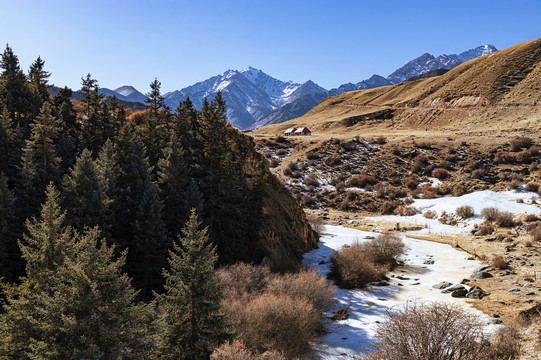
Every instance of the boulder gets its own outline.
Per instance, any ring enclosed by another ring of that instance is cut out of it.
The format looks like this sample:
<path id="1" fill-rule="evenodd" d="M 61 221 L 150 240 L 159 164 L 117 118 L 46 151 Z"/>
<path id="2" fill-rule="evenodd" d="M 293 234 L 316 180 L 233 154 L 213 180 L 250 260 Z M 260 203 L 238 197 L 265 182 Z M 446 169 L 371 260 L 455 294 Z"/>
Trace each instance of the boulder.
<path id="1" fill-rule="evenodd" d="M 489 266 L 491 265 L 483 265 L 479 267 L 478 267 L 473 270 L 473 273 L 476 273 L 481 272 L 491 267 Z"/>
<path id="2" fill-rule="evenodd" d="M 453 297 L 457 298 L 461 298 L 468 294 L 468 290 L 466 288 L 462 287 L 462 288 L 457 289 L 452 292 L 451 295 Z"/>
<path id="3" fill-rule="evenodd" d="M 473 274 L 473 278 L 478 279 L 484 279 L 493 277 L 493 275 L 487 272 L 483 271 L 478 271 L 480 272 L 476 272 Z"/>
<path id="4" fill-rule="evenodd" d="M 473 288 L 464 296 L 467 298 L 474 299 L 478 300 L 483 298 L 485 296 L 489 294 L 480 288 Z"/>
<path id="5" fill-rule="evenodd" d="M 451 293 L 456 290 L 463 289 L 465 289 L 464 285 L 458 284 L 450 287 L 449 287 L 442 291 L 442 293 Z"/>
<path id="6" fill-rule="evenodd" d="M 442 281 L 444 282 L 441 282 L 432 286 L 433 288 L 438 289 L 444 289 L 449 287 L 453 285 L 452 283 L 446 281 Z"/>

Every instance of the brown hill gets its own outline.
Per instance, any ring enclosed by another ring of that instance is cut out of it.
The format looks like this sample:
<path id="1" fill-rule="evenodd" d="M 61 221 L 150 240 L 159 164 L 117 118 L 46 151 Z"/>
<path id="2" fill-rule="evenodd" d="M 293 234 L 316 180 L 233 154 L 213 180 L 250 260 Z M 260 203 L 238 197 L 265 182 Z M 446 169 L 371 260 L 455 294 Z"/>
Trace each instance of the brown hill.
<path id="1" fill-rule="evenodd" d="M 541 39 L 537 39 L 485 56 L 468 61 L 440 76 L 391 86 L 345 93 L 325 100 L 304 116 L 284 123 L 265 127 L 257 130 L 255 134 L 277 134 L 292 126 L 307 126 L 316 134 L 335 134 L 376 127 L 384 131 L 399 130 L 451 130 L 459 132 L 482 132 L 486 130 L 506 132 L 510 130 L 531 132 L 540 129 L 541 109 Z"/>

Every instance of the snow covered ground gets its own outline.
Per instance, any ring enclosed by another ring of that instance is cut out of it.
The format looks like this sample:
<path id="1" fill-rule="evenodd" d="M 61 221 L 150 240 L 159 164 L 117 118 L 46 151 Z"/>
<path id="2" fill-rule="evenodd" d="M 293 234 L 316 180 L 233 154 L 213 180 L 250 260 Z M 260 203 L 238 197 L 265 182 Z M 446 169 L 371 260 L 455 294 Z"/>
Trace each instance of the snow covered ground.
<path id="1" fill-rule="evenodd" d="M 419 233 L 427 233 L 447 235 L 456 235 L 469 233 L 474 226 L 480 224 L 484 221 L 480 216 L 481 211 L 486 208 L 494 207 L 502 211 L 510 212 L 517 216 L 525 214 L 530 214 L 541 215 L 541 209 L 536 205 L 530 203 L 539 196 L 535 193 L 523 191 L 515 191 L 497 192 L 486 190 L 467 194 L 459 197 L 454 197 L 450 196 L 433 199 L 416 199 L 412 205 L 419 213 L 412 216 L 384 216 L 369 218 L 368 219 L 376 221 L 383 221 L 393 223 L 406 223 L 420 225 L 426 228 Z M 450 215 L 455 215 L 458 207 L 470 205 L 474 210 L 475 214 L 472 218 L 465 220 L 460 220 L 456 227 L 439 223 L 438 218 L 445 212 Z M 425 218 L 423 214 L 428 211 L 433 211 L 437 216 L 432 219 Z"/>
<path id="2" fill-rule="evenodd" d="M 385 320 L 387 311 L 408 301 L 430 302 L 435 301 L 447 301 L 456 303 L 470 311 L 474 311 L 484 318 L 488 324 L 490 318 L 473 308 L 463 299 L 453 298 L 448 294 L 442 294 L 441 290 L 433 289 L 432 285 L 446 280 L 454 284 L 460 283 L 465 278 L 469 277 L 475 268 L 481 265 L 478 261 L 467 260 L 468 254 L 456 250 L 448 245 L 403 237 L 408 250 L 404 256 L 405 266 L 396 268 L 390 282 L 390 286 L 376 287 L 372 286 L 361 290 L 351 290 L 337 289 L 336 297 L 341 307 L 349 306 L 349 319 L 332 323 L 329 333 L 317 339 L 313 345 L 315 359 L 336 359 L 344 356 L 357 354 L 368 348 L 372 342 L 376 324 Z M 317 269 L 324 274 L 329 272 L 329 260 L 334 250 L 340 249 L 343 245 L 366 241 L 378 234 L 337 226 L 326 225 L 318 248 L 306 253 L 304 259 L 305 263 Z"/>

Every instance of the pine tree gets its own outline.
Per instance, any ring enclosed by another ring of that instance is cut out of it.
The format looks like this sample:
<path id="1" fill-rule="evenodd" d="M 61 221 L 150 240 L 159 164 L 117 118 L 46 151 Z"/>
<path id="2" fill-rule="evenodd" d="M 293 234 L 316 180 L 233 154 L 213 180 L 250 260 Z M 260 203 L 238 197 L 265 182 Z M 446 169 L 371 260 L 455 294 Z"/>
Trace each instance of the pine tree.
<path id="1" fill-rule="evenodd" d="M 8 180 L 3 173 L 0 173 L 0 278 L 9 281 L 15 280 L 13 276 L 17 271 L 17 260 L 20 255 L 17 250 L 17 241 L 13 230 L 15 219 L 14 207 L 15 203 L 15 195 L 8 185 Z"/>
<path id="2" fill-rule="evenodd" d="M 20 144 L 17 130 L 14 126 L 13 122 L 6 110 L 4 110 L 0 115 L 0 172 L 2 172 L 13 181 L 16 177 L 18 160 L 20 159 Z"/>
<path id="3" fill-rule="evenodd" d="M 50 100 L 50 95 L 48 89 L 48 79 L 51 74 L 44 70 L 45 63 L 39 55 L 38 57 L 32 65 L 31 65 L 28 77 L 29 81 L 30 89 L 34 95 L 36 107 L 38 111 L 42 107 L 43 103 Z"/>
<path id="4" fill-rule="evenodd" d="M 146 98 L 145 102 L 147 107 L 153 114 L 157 115 L 160 109 L 169 110 L 165 102 L 165 97 L 161 95 L 160 89 L 161 87 L 161 82 L 156 79 L 150 84 L 151 91 L 149 93 L 145 94 Z"/>
<path id="5" fill-rule="evenodd" d="M 189 97 L 184 102 L 180 102 L 173 118 L 173 128 L 174 134 L 179 140 L 186 154 L 185 158 L 191 174 L 196 176 L 200 175 L 201 169 L 200 162 L 202 158 L 202 151 L 203 143 L 198 112 L 194 107 L 192 102 Z"/>
<path id="6" fill-rule="evenodd" d="M 184 153 L 179 141 L 175 136 L 171 136 L 168 147 L 164 151 L 164 158 L 160 159 L 158 163 L 158 181 L 160 188 L 160 192 L 164 207 L 164 216 L 165 222 L 168 232 L 170 238 L 174 238 L 181 231 L 182 225 L 187 218 L 189 210 L 186 193 L 189 180 L 188 168 L 184 160 Z"/>
<path id="7" fill-rule="evenodd" d="M 0 76 L 0 104 L 3 104 L 8 113 L 10 118 L 14 119 L 17 125 L 21 126 L 26 125 L 21 122 L 24 119 L 32 112 L 32 94 L 28 87 L 26 76 L 20 67 L 18 58 L 7 44 L 6 48 L 1 57 L 0 66 L 3 70 Z"/>
<path id="8" fill-rule="evenodd" d="M 40 218 L 34 218 L 26 222 L 27 230 L 19 244 L 23 259 L 26 260 L 26 277 L 22 278 L 20 285 L 11 285 L 3 284 L 2 289 L 5 300 L 3 305 L 4 313 L 0 317 L 0 359 L 27 359 L 33 342 L 42 338 L 46 323 L 41 322 L 46 314 L 41 310 L 40 306 L 43 302 L 43 296 L 51 292 L 54 284 L 54 277 L 59 267 L 63 265 L 66 256 L 73 247 L 71 230 L 66 224 L 66 215 L 60 206 L 59 192 L 50 184 L 47 188 L 46 201 L 42 206 Z"/>
<path id="9" fill-rule="evenodd" d="M 161 358 L 166 359 L 208 359 L 211 351 L 228 337 L 225 320 L 219 312 L 221 296 L 214 268 L 218 258 L 215 248 L 209 241 L 207 229 L 200 229 L 201 223 L 198 219 L 194 208 L 177 242 L 173 243 L 173 248 L 169 254 L 169 269 L 163 273 L 166 280 L 165 293 L 157 296 L 157 301 L 164 311 L 161 321 L 162 331 L 159 346 Z"/>
<path id="10" fill-rule="evenodd" d="M 76 230 L 81 231 L 86 227 L 92 227 L 99 226 L 102 232 L 107 234 L 110 229 L 110 210 L 109 208 L 111 201 L 107 195 L 108 189 L 107 190 L 108 182 L 103 176 L 96 161 L 92 159 L 91 151 L 84 149 L 69 174 L 64 177 L 64 201 L 71 224 Z"/>
<path id="11" fill-rule="evenodd" d="M 21 164 L 21 183 L 19 184 L 20 196 L 24 210 L 23 212 L 24 216 L 33 216 L 43 199 L 43 194 L 47 185 L 50 181 L 59 182 L 59 166 L 60 160 L 57 156 L 55 147 L 55 143 L 58 135 L 61 129 L 59 122 L 51 113 L 50 105 L 47 101 L 43 106 L 40 113 L 30 126 L 31 130 L 31 135 L 30 139 L 26 141 L 26 145 L 24 149 Z"/>
<path id="12" fill-rule="evenodd" d="M 142 351 L 149 345 L 145 339 L 146 323 L 150 314 L 145 305 L 135 302 L 137 293 L 130 283 L 130 279 L 122 270 L 125 260 L 125 254 L 116 260 L 114 248 L 107 246 L 105 240 L 100 240 L 97 228 L 89 229 L 84 235 L 76 235 L 73 252 L 66 256 L 65 262 L 57 269 L 51 291 L 42 295 L 36 310 L 44 315 L 36 321 L 43 328 L 40 339 L 32 339 L 30 358 L 37 356 L 41 359 L 103 359 L 144 358 Z"/>
<path id="13" fill-rule="evenodd" d="M 99 88 L 98 81 L 92 78 L 92 74 L 88 73 L 85 78 L 81 77 L 81 84 L 82 100 L 86 105 L 86 115 L 89 116 L 93 112 L 97 112 L 99 109 L 100 102 L 104 97 L 104 95 L 99 93 Z"/>
<path id="14" fill-rule="evenodd" d="M 58 155 L 61 159 L 61 169 L 69 169 L 75 162 L 78 153 L 81 146 L 80 141 L 80 125 L 77 121 L 76 113 L 73 105 L 70 99 L 73 94 L 72 90 L 66 87 L 59 90 L 59 91 L 53 98 L 54 114 L 59 120 L 62 125 L 63 129 L 60 134 L 58 139 L 57 148 Z"/>

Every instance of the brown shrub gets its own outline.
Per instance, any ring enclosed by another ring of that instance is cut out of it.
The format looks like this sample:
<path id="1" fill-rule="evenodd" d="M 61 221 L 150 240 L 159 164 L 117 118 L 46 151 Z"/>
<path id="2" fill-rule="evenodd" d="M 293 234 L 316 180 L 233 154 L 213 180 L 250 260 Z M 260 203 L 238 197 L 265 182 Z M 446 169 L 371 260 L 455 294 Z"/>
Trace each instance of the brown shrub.
<path id="1" fill-rule="evenodd" d="M 270 147 L 276 147 L 278 145 L 277 142 L 271 139 L 270 139 L 266 141 L 266 145 Z"/>
<path id="2" fill-rule="evenodd" d="M 298 170 L 296 170 L 292 172 L 291 175 L 292 178 L 296 178 L 297 179 L 302 177 L 302 172 Z"/>
<path id="3" fill-rule="evenodd" d="M 366 256 L 363 244 L 356 243 L 349 247 L 334 252 L 331 259 L 331 270 L 328 276 L 334 280 L 336 284 L 343 288 L 361 288 L 372 282 L 382 279 L 389 270 L 389 266 L 381 265 L 377 265 Z"/>
<path id="4" fill-rule="evenodd" d="M 495 221 L 496 225 L 500 227 L 504 227 L 509 228 L 513 227 L 516 225 L 513 214 L 509 212 L 500 212 Z"/>
<path id="5" fill-rule="evenodd" d="M 433 170 L 432 175 L 434 177 L 440 179 L 444 179 L 449 177 L 449 172 L 445 169 L 441 168 L 437 168 Z"/>
<path id="6" fill-rule="evenodd" d="M 363 244 L 364 249 L 367 257 L 377 264 L 395 266 L 398 257 L 404 253 L 405 245 L 401 239 L 397 236 L 389 234 L 381 234 L 374 239 Z"/>
<path id="7" fill-rule="evenodd" d="M 470 176 L 474 179 L 481 179 L 486 175 L 486 171 L 483 169 L 477 169 L 472 172 L 472 176 Z"/>
<path id="8" fill-rule="evenodd" d="M 320 315 L 308 301 L 300 299 L 295 299 L 287 295 L 277 295 L 270 293 L 265 293 L 256 297 L 244 306 L 237 309 L 238 313 L 236 317 L 239 321 L 235 322 L 234 326 L 240 338 L 244 340 L 249 348 L 262 352 L 269 350 L 277 350 L 282 352 L 290 358 L 297 356 L 307 349 L 308 344 L 317 334 L 320 319 Z"/>
<path id="9" fill-rule="evenodd" d="M 494 228 L 490 223 L 486 223 L 481 224 L 479 228 L 479 235 L 483 236 L 492 234 L 494 232 Z"/>
<path id="10" fill-rule="evenodd" d="M 319 159 L 320 157 L 320 156 L 317 152 L 313 151 L 311 151 L 306 153 L 306 156 L 308 160 L 312 160 Z"/>
<path id="11" fill-rule="evenodd" d="M 467 193 L 467 191 L 465 187 L 461 184 L 459 183 L 457 183 L 453 186 L 452 191 L 453 196 L 461 196 Z"/>
<path id="12" fill-rule="evenodd" d="M 340 182 L 335 185 L 336 191 L 341 192 L 343 192 L 345 190 L 346 186 L 344 182 Z"/>
<path id="13" fill-rule="evenodd" d="M 418 186 L 418 182 L 416 180 L 412 179 L 408 179 L 405 184 L 407 188 L 411 190 L 415 190 Z"/>
<path id="14" fill-rule="evenodd" d="M 296 170 L 297 170 L 297 162 L 290 162 L 289 164 L 288 162 L 286 169 L 290 170 L 292 172 Z"/>
<path id="15" fill-rule="evenodd" d="M 369 185 L 373 185 L 378 183 L 378 181 L 374 176 L 370 175 L 358 175 L 351 177 L 347 182 L 348 186 L 356 187 L 360 187 L 363 188 Z"/>
<path id="16" fill-rule="evenodd" d="M 279 166 L 280 162 L 278 159 L 271 159 L 269 165 L 271 168 L 275 168 L 275 167 Z"/>
<path id="17" fill-rule="evenodd" d="M 313 174 L 310 174 L 304 178 L 304 184 L 308 186 L 312 186 L 316 187 L 320 185 L 319 180 L 318 182 L 317 176 Z"/>
<path id="18" fill-rule="evenodd" d="M 425 170 L 429 163 L 428 158 L 424 155 L 422 154 L 418 154 L 414 159 L 412 165 L 412 170 L 415 172 L 421 172 Z"/>
<path id="19" fill-rule="evenodd" d="M 541 242 L 541 227 L 538 226 L 536 229 L 532 230 L 531 235 L 531 240 L 535 242 Z"/>
<path id="20" fill-rule="evenodd" d="M 263 291 L 274 275 L 270 271 L 269 267 L 261 265 L 252 265 L 244 263 L 237 263 L 237 264 L 219 269 L 217 273 L 223 290 L 227 295 L 228 297 L 239 298 L 248 294 L 252 295 L 252 296 L 263 292 Z"/>
<path id="21" fill-rule="evenodd" d="M 258 356 L 254 355 L 251 351 L 247 349 L 243 342 L 236 340 L 232 342 L 228 342 L 223 344 L 219 347 L 214 350 L 210 357 L 211 360 L 257 360 Z"/>
<path id="22" fill-rule="evenodd" d="M 449 170 L 451 167 L 451 163 L 448 161 L 444 160 L 440 162 L 438 167 L 444 169 Z"/>
<path id="23" fill-rule="evenodd" d="M 380 144 L 378 145 L 383 145 L 387 143 L 387 139 L 384 136 L 380 136 L 375 139 L 375 143 Z"/>
<path id="24" fill-rule="evenodd" d="M 276 137 L 275 140 L 278 143 L 288 143 L 288 140 L 283 136 L 280 135 Z"/>
<path id="25" fill-rule="evenodd" d="M 500 151 L 494 155 L 494 162 L 498 164 L 510 164 L 514 162 L 515 160 L 514 155 L 508 152 Z"/>
<path id="26" fill-rule="evenodd" d="M 417 210 L 415 208 L 408 206 L 399 205 L 393 212 L 395 215 L 406 216 L 412 216 L 416 214 L 417 214 Z"/>
<path id="27" fill-rule="evenodd" d="M 492 259 L 492 265 L 494 268 L 502 270 L 510 268 L 509 267 L 509 265 L 507 261 L 500 255 L 494 255 Z"/>
<path id="28" fill-rule="evenodd" d="M 314 198 L 308 195 L 302 195 L 301 198 L 301 202 L 304 207 L 312 207 L 316 202 Z"/>
<path id="29" fill-rule="evenodd" d="M 430 210 L 428 210 L 423 213 L 423 215 L 424 217 L 430 219 L 434 219 L 437 215 L 434 211 Z"/>
<path id="30" fill-rule="evenodd" d="M 399 204 L 397 201 L 392 200 L 390 201 L 386 201 L 381 205 L 380 210 L 382 214 L 387 215 L 392 214 L 395 209 Z"/>
<path id="31" fill-rule="evenodd" d="M 404 308 L 396 309 L 390 312 L 388 320 L 377 326 L 375 338 L 376 339 L 375 352 L 369 355 L 364 359 L 383 360 L 426 359 L 451 360 L 466 360 L 487 359 L 485 355 L 489 345 L 485 340 L 482 324 L 476 316 L 447 303 L 434 303 L 426 305 L 414 304 L 405 304 Z"/>
<path id="32" fill-rule="evenodd" d="M 531 182 L 526 184 L 525 189 L 530 192 L 538 192 L 540 185 L 537 183 Z"/>
<path id="33" fill-rule="evenodd" d="M 310 303 L 320 314 L 332 310 L 335 304 L 334 296 L 336 289 L 325 277 L 313 269 L 303 269 L 297 273 L 274 277 L 270 282 L 266 291 L 276 295 L 287 295 L 295 299 L 300 299 Z"/>
<path id="34" fill-rule="evenodd" d="M 456 214 L 463 219 L 467 219 L 473 217 L 474 215 L 474 211 L 472 207 L 467 205 L 463 206 L 462 206 L 456 209 Z"/>
<path id="35" fill-rule="evenodd" d="M 272 153 L 268 151 L 263 154 L 266 158 L 270 158 L 272 157 Z"/>
<path id="36" fill-rule="evenodd" d="M 530 138 L 524 137 L 518 137 L 516 138 L 515 138 L 510 142 L 512 151 L 516 152 L 519 151 L 524 148 L 528 148 L 532 146 L 534 141 Z"/>
<path id="37" fill-rule="evenodd" d="M 517 179 L 513 179 L 512 181 L 508 183 L 508 189 L 512 190 L 516 190 L 520 188 L 522 182 Z"/>
<path id="38" fill-rule="evenodd" d="M 490 208 L 484 208 L 481 212 L 481 214 L 480 214 L 482 218 L 488 221 L 493 222 L 497 219 L 500 213 L 500 212 L 497 208 L 493 207 L 488 207 Z"/>
<path id="39" fill-rule="evenodd" d="M 485 358 L 491 360 L 505 360 L 516 359 L 521 350 L 520 333 L 520 329 L 524 326 L 518 321 L 516 320 L 499 328 L 498 329 L 494 336 L 490 341 L 490 345 L 486 349 Z"/>
<path id="40" fill-rule="evenodd" d="M 432 148 L 432 144 L 428 142 L 421 142 L 417 144 L 416 145 L 416 146 L 422 149 L 431 150 Z"/>

